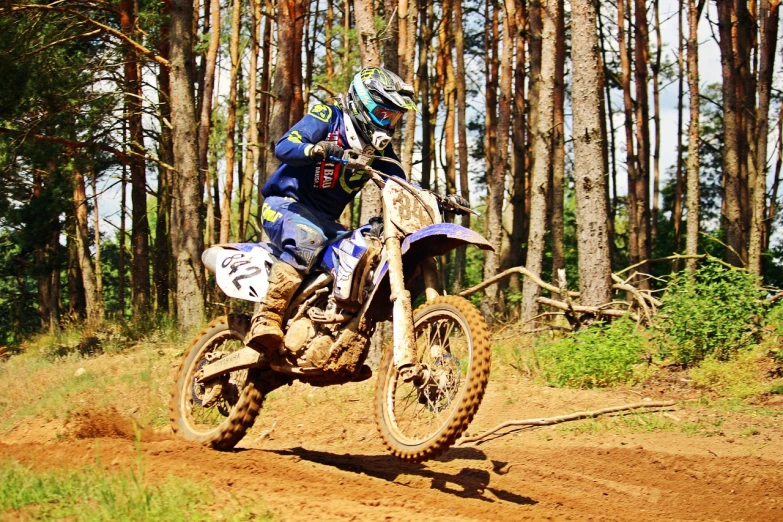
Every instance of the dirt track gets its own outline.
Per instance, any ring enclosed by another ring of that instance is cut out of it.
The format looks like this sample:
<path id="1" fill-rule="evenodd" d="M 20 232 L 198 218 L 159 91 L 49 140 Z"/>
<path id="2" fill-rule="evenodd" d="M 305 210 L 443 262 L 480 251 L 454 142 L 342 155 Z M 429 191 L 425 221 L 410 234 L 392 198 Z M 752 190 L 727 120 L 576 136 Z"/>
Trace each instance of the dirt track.
<path id="1" fill-rule="evenodd" d="M 220 453 L 169 439 L 166 434 L 145 434 L 142 450 L 152 476 L 179 475 L 209 480 L 226 503 L 263 498 L 267 507 L 282 520 L 515 520 L 525 519 L 676 520 L 783 520 L 783 483 L 780 420 L 764 425 L 754 437 L 736 438 L 728 432 L 709 437 L 672 432 L 577 434 L 550 429 L 522 432 L 494 439 L 475 448 L 454 448 L 437 460 L 421 464 L 405 464 L 386 454 L 374 431 L 367 388 L 355 385 L 329 391 L 301 387 L 281 391 L 271 398 L 257 426 L 243 442 L 245 447 L 233 453 Z M 44 443 L 58 434 L 50 428 L 20 428 L 0 442 L 0 455 L 43 467 L 93 463 L 98 450 L 107 466 L 130 466 L 136 454 L 126 419 L 108 414 L 83 417 L 77 428 L 71 427 L 68 441 Z M 546 390 L 519 383 L 493 384 L 473 426 L 474 432 L 510 418 L 537 417 L 631 401 L 624 394 Z M 259 434 L 277 421 L 271 436 L 259 441 Z"/>

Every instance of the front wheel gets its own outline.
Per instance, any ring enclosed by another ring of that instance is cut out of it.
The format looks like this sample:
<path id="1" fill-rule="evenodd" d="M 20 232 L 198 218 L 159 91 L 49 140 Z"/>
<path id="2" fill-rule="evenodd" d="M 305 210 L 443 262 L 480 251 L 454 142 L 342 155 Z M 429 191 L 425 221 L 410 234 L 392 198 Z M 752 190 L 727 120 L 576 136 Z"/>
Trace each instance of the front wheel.
<path id="1" fill-rule="evenodd" d="M 199 371 L 208 363 L 244 347 L 243 341 L 249 326 L 249 318 L 242 315 L 228 315 L 214 320 L 198 334 L 183 357 L 173 390 L 170 405 L 170 417 L 173 430 L 186 440 L 221 450 L 229 450 L 237 444 L 253 424 L 262 404 L 264 396 L 261 389 L 260 370 L 254 368 L 235 371 L 201 383 L 198 378 Z"/>
<path id="2" fill-rule="evenodd" d="M 407 382 L 400 379 L 393 363 L 393 349 L 385 349 L 379 370 L 375 397 L 376 420 L 380 434 L 385 444 L 394 455 L 408 461 L 419 462 L 439 456 L 464 432 L 477 411 L 484 394 L 490 370 L 490 349 L 488 329 L 477 309 L 466 299 L 455 296 L 441 296 L 421 306 L 414 312 L 414 328 L 417 362 L 423 369 L 423 377 Z"/>

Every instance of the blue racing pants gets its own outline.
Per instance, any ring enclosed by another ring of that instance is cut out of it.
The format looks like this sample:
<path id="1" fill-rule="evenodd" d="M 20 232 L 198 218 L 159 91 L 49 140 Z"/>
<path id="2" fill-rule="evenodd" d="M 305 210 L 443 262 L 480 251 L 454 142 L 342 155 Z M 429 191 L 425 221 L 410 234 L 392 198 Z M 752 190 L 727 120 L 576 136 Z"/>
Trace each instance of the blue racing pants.
<path id="1" fill-rule="evenodd" d="M 345 227 L 318 211 L 289 198 L 274 196 L 265 198 L 262 208 L 262 226 L 273 244 L 282 251 L 281 260 L 291 265 L 302 273 L 306 273 L 313 265 L 322 248 L 331 240 L 346 231 Z"/>

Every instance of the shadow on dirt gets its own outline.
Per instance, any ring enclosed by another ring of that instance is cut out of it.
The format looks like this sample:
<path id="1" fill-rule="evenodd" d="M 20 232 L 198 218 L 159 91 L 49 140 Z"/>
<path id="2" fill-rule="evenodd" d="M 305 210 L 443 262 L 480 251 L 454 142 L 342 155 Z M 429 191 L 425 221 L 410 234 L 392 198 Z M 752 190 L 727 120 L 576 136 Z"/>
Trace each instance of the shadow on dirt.
<path id="1" fill-rule="evenodd" d="M 336 454 L 297 447 L 289 450 L 272 451 L 285 456 L 296 456 L 302 459 L 327 466 L 331 466 L 343 471 L 359 474 L 364 474 L 387 481 L 401 483 L 396 480 L 403 475 L 410 475 L 432 480 L 431 488 L 463 498 L 470 498 L 490 502 L 498 500 L 520 505 L 536 505 L 536 500 L 504 490 L 488 486 L 492 475 L 488 470 L 468 467 L 462 468 L 456 475 L 435 471 L 422 464 L 404 462 L 390 455 L 366 455 Z M 444 462 L 458 460 L 488 460 L 482 451 L 472 448 L 457 448 L 449 451 L 446 455 L 439 457 L 437 461 Z M 494 473 L 500 475 L 508 473 L 508 463 L 492 461 Z M 492 495 L 487 497 L 486 491 Z"/>

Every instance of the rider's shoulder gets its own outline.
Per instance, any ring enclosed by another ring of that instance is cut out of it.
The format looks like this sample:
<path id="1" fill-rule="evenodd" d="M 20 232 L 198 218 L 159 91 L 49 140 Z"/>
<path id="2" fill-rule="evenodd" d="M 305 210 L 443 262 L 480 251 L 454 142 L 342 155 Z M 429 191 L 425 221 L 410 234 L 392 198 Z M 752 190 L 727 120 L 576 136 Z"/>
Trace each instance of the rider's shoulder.
<path id="1" fill-rule="evenodd" d="M 328 123 L 336 116 L 340 115 L 341 111 L 338 106 L 329 104 L 317 103 L 312 106 L 308 112 L 308 115 L 313 117 L 322 122 Z"/>

